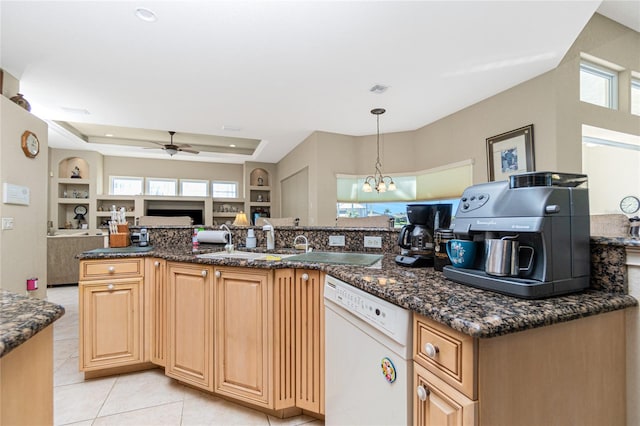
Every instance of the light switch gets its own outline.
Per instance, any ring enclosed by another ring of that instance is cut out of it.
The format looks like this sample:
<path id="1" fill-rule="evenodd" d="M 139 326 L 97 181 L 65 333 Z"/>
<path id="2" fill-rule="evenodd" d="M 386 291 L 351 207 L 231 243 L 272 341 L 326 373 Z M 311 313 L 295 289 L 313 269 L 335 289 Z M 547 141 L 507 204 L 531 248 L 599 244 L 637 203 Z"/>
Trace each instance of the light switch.
<path id="1" fill-rule="evenodd" d="M 3 217 L 2 220 L 2 230 L 10 230 L 14 229 L 14 218 L 12 217 Z"/>

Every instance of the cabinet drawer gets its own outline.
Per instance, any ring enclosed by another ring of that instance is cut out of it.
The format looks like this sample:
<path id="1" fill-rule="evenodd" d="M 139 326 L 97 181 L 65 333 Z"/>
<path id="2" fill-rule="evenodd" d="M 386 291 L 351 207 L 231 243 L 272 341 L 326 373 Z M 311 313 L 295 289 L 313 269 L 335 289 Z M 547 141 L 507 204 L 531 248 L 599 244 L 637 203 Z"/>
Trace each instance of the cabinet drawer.
<path id="1" fill-rule="evenodd" d="M 144 259 L 140 258 L 132 258 L 130 259 L 122 258 L 117 259 L 101 260 L 84 260 L 80 262 L 80 281 L 85 280 L 108 279 L 119 278 L 142 277 L 144 274 Z"/>
<path id="2" fill-rule="evenodd" d="M 477 345 L 476 340 L 472 337 L 452 329 L 418 314 L 414 314 L 414 360 L 453 387 L 472 399 L 476 399 L 477 395 L 476 374 L 477 359 L 476 361 Z"/>

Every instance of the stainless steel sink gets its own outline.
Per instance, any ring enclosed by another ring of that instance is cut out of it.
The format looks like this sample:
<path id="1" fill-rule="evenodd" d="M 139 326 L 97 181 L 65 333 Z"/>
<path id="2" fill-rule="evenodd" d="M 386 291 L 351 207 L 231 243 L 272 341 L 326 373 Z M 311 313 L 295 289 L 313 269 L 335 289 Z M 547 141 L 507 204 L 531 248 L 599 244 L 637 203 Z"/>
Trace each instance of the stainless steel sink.
<path id="1" fill-rule="evenodd" d="M 217 252 L 209 253 L 204 254 L 196 255 L 196 257 L 206 259 L 232 259 L 247 260 L 254 261 L 252 260 L 276 261 L 293 255 L 288 254 L 283 254 L 259 252 L 255 252 L 235 251 L 230 253 L 225 251 L 221 251 Z"/>
<path id="2" fill-rule="evenodd" d="M 347 265 L 370 266 L 381 260 L 383 256 L 382 255 L 374 254 L 347 252 L 317 252 L 316 251 L 292 256 L 287 258 L 288 261 L 292 261 L 308 263 L 318 263 L 341 264 Z"/>

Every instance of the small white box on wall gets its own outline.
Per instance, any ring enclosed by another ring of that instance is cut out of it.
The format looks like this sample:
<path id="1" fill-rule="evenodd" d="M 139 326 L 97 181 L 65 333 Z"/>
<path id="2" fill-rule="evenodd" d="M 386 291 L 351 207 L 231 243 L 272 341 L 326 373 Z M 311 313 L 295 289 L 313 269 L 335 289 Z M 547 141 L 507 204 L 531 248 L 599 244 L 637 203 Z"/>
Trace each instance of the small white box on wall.
<path id="1" fill-rule="evenodd" d="M 5 182 L 3 185 L 3 203 L 5 204 L 30 205 L 30 191 L 28 187 L 18 185 L 10 184 Z"/>

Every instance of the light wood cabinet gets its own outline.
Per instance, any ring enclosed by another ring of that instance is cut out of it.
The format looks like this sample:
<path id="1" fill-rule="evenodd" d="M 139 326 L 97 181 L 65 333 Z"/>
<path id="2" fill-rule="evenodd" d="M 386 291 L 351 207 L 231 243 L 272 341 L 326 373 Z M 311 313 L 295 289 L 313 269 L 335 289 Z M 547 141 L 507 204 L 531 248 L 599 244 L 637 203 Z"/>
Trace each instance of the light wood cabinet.
<path id="1" fill-rule="evenodd" d="M 216 303 L 215 322 L 215 392 L 260 406 L 274 409 L 273 394 L 270 390 L 273 382 L 273 311 L 273 274 L 271 270 L 246 268 L 216 267 L 215 299 Z"/>
<path id="2" fill-rule="evenodd" d="M 145 281 L 146 285 L 145 300 L 145 345 L 150 361 L 156 365 L 165 366 L 166 356 L 167 334 L 167 314 L 168 292 L 166 281 L 166 261 L 158 258 L 147 258 L 145 261 Z"/>
<path id="3" fill-rule="evenodd" d="M 513 425 L 572 424 L 600 424 L 625 425 L 624 310 L 607 313 L 497 337 L 481 339 L 472 338 L 420 315 L 414 313 L 414 425 Z"/>
<path id="4" fill-rule="evenodd" d="M 296 269 L 295 274 L 295 373 L 296 392 L 295 403 L 297 407 L 317 413 L 324 414 L 324 309 L 323 294 L 324 284 L 323 280 L 324 276 L 320 271 L 314 270 Z"/>
<path id="5" fill-rule="evenodd" d="M 96 280 L 79 282 L 79 313 L 81 320 L 79 326 L 79 354 L 81 371 L 87 371 L 138 364 L 144 361 L 144 340 L 143 326 L 144 322 L 143 277 Z"/>
<path id="6" fill-rule="evenodd" d="M 213 372 L 213 268 L 209 266 L 196 264 L 167 262 L 168 303 L 168 337 L 165 373 L 169 376 L 194 386 L 210 391 L 214 390 Z"/>
<path id="7" fill-rule="evenodd" d="M 421 425 L 440 426 L 438 425 L 455 426 L 472 425 L 476 424 L 476 403 L 444 382 L 419 364 L 415 362 L 413 375 L 415 393 L 414 400 L 414 424 Z"/>

